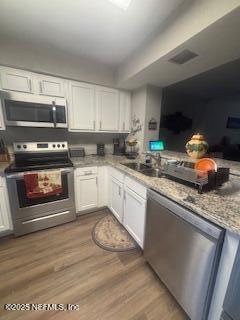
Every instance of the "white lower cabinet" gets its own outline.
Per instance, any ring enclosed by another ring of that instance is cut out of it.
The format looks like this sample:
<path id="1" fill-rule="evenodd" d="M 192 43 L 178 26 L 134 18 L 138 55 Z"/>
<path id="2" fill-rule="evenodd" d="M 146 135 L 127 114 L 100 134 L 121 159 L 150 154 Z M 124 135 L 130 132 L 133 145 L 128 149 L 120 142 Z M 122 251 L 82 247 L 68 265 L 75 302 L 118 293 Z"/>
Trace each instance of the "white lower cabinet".
<path id="1" fill-rule="evenodd" d="M 12 224 L 10 212 L 8 196 L 5 178 L 4 177 L 0 177 L 0 235 L 3 234 L 3 235 L 7 233 L 8 231 L 12 230 Z"/>
<path id="2" fill-rule="evenodd" d="M 84 213 L 100 207 L 108 206 L 111 211 L 117 219 L 126 229 L 140 246 L 142 249 L 144 246 L 144 241 L 147 195 L 147 189 L 140 183 L 133 179 L 126 176 L 120 171 L 111 167 L 102 166 L 98 167 L 91 167 L 75 168 L 75 199 L 77 212 Z"/>
<path id="3" fill-rule="evenodd" d="M 89 210 L 98 207 L 98 185 L 97 168 L 91 169 L 93 168 L 80 168 L 75 170 L 75 198 L 76 208 L 77 212 L 81 212 Z"/>
<path id="4" fill-rule="evenodd" d="M 146 212 L 146 197 L 147 189 L 143 185 L 139 183 L 135 180 L 128 177 L 125 177 L 123 173 L 113 168 L 109 168 L 110 173 L 109 176 L 109 208 L 117 219 L 122 224 L 135 240 L 142 249 L 144 245 L 145 222 Z"/>
<path id="5" fill-rule="evenodd" d="M 124 206 L 124 215 L 123 224 L 124 226 L 131 235 L 140 246 L 142 249 L 144 246 L 145 225 L 146 211 L 146 200 L 133 191 L 131 190 L 127 187 L 125 187 Z"/>
<path id="6" fill-rule="evenodd" d="M 110 209 L 115 216 L 119 221 L 121 224 L 123 221 L 123 183 L 111 176 L 110 179 Z"/>
<path id="7" fill-rule="evenodd" d="M 86 167 L 76 168 L 74 172 L 75 193 L 75 197 L 76 211 L 81 213 L 94 209 L 104 207 L 108 205 L 108 179 L 107 172 L 108 168 L 105 166 L 100 166 L 98 167 Z"/>

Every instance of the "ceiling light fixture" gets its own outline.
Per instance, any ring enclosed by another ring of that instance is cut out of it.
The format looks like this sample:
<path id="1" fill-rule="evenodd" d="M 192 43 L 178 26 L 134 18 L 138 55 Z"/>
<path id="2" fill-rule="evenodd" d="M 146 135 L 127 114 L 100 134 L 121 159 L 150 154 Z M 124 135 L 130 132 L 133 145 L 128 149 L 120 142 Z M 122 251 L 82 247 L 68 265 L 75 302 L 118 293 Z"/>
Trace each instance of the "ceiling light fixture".
<path id="1" fill-rule="evenodd" d="M 121 9 L 123 10 L 127 10 L 132 0 L 107 0 L 117 6 Z"/>

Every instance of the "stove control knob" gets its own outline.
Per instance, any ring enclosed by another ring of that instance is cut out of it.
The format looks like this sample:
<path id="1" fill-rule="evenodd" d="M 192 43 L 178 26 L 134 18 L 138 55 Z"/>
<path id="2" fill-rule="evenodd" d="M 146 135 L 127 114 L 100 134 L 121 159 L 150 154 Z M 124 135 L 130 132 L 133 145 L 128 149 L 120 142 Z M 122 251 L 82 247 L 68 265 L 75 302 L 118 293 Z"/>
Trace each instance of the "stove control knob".
<path id="1" fill-rule="evenodd" d="M 54 144 L 51 146 L 54 148 L 57 146 Z"/>
<path id="2" fill-rule="evenodd" d="M 62 148 L 65 148 L 65 144 L 62 144 Z"/>
<path id="3" fill-rule="evenodd" d="M 60 144 L 58 144 L 57 147 L 60 148 Z"/>
<path id="4" fill-rule="evenodd" d="M 20 149 L 21 149 L 21 145 L 17 145 L 17 148 Z"/>
<path id="5" fill-rule="evenodd" d="M 23 148 L 26 149 L 27 149 L 27 145 L 23 145 Z"/>

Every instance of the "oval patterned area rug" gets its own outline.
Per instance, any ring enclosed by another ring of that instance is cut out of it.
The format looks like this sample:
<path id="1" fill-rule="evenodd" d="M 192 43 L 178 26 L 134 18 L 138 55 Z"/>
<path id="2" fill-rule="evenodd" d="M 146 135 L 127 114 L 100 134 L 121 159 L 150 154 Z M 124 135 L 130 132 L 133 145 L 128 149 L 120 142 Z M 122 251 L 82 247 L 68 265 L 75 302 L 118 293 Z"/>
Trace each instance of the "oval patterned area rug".
<path id="1" fill-rule="evenodd" d="M 92 233 L 92 237 L 95 243 L 102 248 L 109 251 L 126 251 L 136 249 L 138 246 L 129 234 L 121 225 L 117 220 L 112 214 L 108 214 L 108 215 L 100 219 L 96 224 L 93 229 Z"/>

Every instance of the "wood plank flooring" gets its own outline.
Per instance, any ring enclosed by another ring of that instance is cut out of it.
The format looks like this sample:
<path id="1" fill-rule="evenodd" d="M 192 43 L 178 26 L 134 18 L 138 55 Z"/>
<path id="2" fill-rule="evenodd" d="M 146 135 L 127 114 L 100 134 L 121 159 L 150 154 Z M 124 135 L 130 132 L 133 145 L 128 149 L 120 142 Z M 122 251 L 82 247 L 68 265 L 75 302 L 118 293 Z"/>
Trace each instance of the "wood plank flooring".
<path id="1" fill-rule="evenodd" d="M 96 246 L 91 237 L 91 232 L 94 224 L 108 212 L 105 210 L 83 216 L 71 223 L 38 232 L 18 238 L 10 238 L 0 239 L 0 319 L 8 320 L 13 319 L 28 320 L 32 319 L 41 320 L 61 320 L 65 319 L 72 320 L 78 319 L 85 320 L 186 320 L 186 316 L 170 294 L 146 263 L 140 250 L 122 253 L 114 253 L 106 251 Z M 50 303 L 65 304 L 69 303 L 79 305 L 79 311 L 5 311 L 2 306 L 6 303 Z"/>

